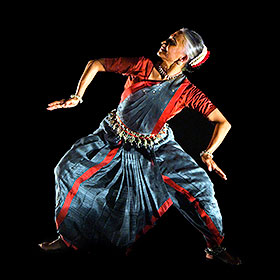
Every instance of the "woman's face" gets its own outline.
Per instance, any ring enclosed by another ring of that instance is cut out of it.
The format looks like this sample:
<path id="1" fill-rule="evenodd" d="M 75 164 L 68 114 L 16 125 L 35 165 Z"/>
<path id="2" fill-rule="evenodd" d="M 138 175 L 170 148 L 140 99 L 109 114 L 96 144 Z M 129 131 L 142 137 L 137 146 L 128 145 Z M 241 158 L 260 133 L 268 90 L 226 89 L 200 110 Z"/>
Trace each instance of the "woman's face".
<path id="1" fill-rule="evenodd" d="M 176 31 L 178 32 L 173 33 L 168 39 L 162 42 L 161 43 L 161 47 L 158 52 L 157 55 L 165 61 L 170 64 L 179 59 L 186 57 L 185 50 L 186 40 L 184 36 L 181 31 Z"/>

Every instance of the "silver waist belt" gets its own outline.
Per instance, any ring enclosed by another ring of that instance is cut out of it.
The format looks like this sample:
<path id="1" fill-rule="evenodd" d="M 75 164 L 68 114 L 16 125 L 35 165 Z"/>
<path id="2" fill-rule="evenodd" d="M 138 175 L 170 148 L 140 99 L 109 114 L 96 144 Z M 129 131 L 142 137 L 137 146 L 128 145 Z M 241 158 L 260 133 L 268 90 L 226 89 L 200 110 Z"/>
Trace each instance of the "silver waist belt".
<path id="1" fill-rule="evenodd" d="M 132 145 L 136 145 L 138 148 L 143 147 L 147 148 L 148 147 L 152 147 L 156 144 L 160 143 L 162 141 L 167 137 L 168 133 L 168 125 L 166 122 L 158 134 L 144 134 L 137 132 L 133 131 L 126 126 L 121 120 L 117 114 L 116 110 L 112 110 L 109 114 L 107 118 L 109 122 L 109 125 L 120 138 L 129 143 Z"/>

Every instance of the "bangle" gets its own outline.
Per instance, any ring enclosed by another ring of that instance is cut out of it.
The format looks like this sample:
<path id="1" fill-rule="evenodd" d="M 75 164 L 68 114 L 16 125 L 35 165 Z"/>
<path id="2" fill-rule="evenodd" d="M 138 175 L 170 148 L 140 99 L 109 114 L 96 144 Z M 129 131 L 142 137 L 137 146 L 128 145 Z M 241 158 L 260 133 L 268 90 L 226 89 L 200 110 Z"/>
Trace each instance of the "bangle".
<path id="1" fill-rule="evenodd" d="M 70 98 L 77 98 L 81 104 L 83 101 L 81 96 L 74 94 L 76 95 L 71 95 Z"/>
<path id="2" fill-rule="evenodd" d="M 205 150 L 200 153 L 200 157 L 201 157 L 205 154 L 209 155 L 212 159 L 214 157 L 213 154 Z"/>

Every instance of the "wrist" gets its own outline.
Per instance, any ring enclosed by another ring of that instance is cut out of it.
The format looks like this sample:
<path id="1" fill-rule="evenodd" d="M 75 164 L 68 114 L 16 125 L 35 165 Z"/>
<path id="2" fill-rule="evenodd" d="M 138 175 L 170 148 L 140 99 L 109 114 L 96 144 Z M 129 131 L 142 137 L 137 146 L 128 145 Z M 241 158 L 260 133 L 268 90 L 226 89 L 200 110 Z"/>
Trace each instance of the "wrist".
<path id="1" fill-rule="evenodd" d="M 207 155 L 212 158 L 214 157 L 212 153 L 206 150 L 205 150 L 200 153 L 200 157 L 204 157 L 202 156 Z"/>
<path id="2" fill-rule="evenodd" d="M 70 98 L 75 98 L 80 101 L 78 102 L 81 103 L 83 102 L 82 97 L 76 94 L 75 95 L 71 95 Z"/>

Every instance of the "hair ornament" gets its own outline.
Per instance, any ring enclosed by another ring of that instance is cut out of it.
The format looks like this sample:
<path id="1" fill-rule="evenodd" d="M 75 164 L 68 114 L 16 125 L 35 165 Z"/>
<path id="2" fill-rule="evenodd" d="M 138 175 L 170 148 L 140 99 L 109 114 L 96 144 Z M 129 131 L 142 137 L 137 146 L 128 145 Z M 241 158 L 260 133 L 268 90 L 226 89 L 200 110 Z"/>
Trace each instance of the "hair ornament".
<path id="1" fill-rule="evenodd" d="M 191 60 L 189 64 L 190 64 L 192 68 L 197 67 L 204 63 L 209 57 L 210 53 L 210 51 L 208 51 L 207 47 L 204 45 L 202 52 L 196 57 L 195 58 Z"/>

